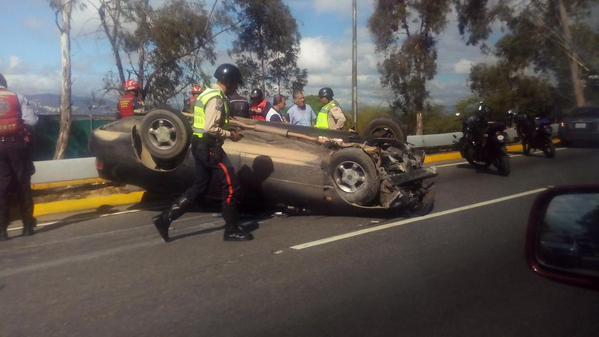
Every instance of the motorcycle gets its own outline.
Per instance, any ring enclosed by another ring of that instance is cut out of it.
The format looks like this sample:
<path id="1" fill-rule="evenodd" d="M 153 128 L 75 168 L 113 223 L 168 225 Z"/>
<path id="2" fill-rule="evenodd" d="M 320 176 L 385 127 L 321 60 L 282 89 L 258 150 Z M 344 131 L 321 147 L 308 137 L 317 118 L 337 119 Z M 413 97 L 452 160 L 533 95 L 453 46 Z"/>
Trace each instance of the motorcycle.
<path id="1" fill-rule="evenodd" d="M 463 137 L 459 139 L 458 144 L 462 157 L 466 159 L 470 164 L 476 167 L 482 167 L 486 168 L 493 164 L 497 169 L 500 175 L 507 176 L 511 173 L 510 160 L 506 147 L 507 135 L 505 131 L 506 127 L 504 123 L 488 121 L 472 116 L 463 122 Z M 483 108 L 482 103 L 479 107 L 480 112 Z"/>
<path id="2" fill-rule="evenodd" d="M 536 149 L 543 151 L 543 152 L 547 158 L 553 158 L 555 155 L 555 146 L 552 141 L 552 128 L 548 119 L 538 117 L 533 119 L 526 114 L 517 114 L 514 119 L 516 124 L 516 128 L 523 147 L 523 152 L 526 156 L 530 155 L 531 150 Z"/>

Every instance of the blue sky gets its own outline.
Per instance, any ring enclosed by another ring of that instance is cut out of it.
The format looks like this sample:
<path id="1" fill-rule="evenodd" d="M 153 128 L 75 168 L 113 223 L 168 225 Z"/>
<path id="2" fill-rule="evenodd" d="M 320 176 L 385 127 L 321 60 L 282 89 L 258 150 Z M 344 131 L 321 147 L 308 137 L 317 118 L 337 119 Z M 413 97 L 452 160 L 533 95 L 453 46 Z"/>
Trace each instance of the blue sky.
<path id="1" fill-rule="evenodd" d="M 48 93 L 58 93 L 60 89 L 60 51 L 59 34 L 54 22 L 54 15 L 46 0 L 4 0 L 0 23 L 0 28 L 3 33 L 3 45 L 0 51 L 0 71 L 8 78 L 9 86 L 25 94 Z M 284 0 L 298 21 L 302 38 L 299 65 L 308 69 L 309 75 L 306 94 L 314 93 L 322 86 L 332 87 L 341 103 L 349 105 L 351 94 L 351 0 Z M 114 68 L 112 56 L 107 42 L 98 30 L 99 21 L 92 6 L 84 10 L 74 12 L 72 51 L 73 69 L 73 90 L 76 95 L 86 96 L 101 88 L 102 78 L 108 71 Z M 489 57 L 482 55 L 477 47 L 466 47 L 458 32 L 455 18 L 452 14 L 445 32 L 438 40 L 438 76 L 428 85 L 432 100 L 438 104 L 451 105 L 468 95 L 467 76 L 472 62 L 493 61 Z M 375 105 L 386 105 L 390 98 L 389 92 L 380 86 L 376 65 L 381 59 L 374 51 L 373 43 L 367 28 L 367 21 L 373 11 L 374 0 L 358 0 L 359 20 L 358 26 L 359 36 L 359 102 Z M 229 61 L 226 51 L 231 40 L 230 36 L 222 39 L 218 46 L 218 62 Z M 162 0 L 152 0 L 155 5 Z"/>

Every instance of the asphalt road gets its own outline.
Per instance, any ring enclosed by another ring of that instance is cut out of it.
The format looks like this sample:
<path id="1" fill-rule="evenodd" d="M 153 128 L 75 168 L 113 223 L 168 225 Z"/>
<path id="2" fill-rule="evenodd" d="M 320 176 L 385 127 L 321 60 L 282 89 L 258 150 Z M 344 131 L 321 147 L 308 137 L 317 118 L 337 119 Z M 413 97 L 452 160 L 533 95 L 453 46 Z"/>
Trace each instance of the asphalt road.
<path id="1" fill-rule="evenodd" d="M 537 189 L 551 185 L 598 182 L 599 149 L 566 149 L 558 152 L 556 159 L 516 157 L 512 161 L 512 176 L 502 177 L 487 171 L 478 172 L 465 165 L 439 167 L 436 182 L 436 204 L 433 213 L 471 206 L 463 210 L 408 223 L 400 219 L 316 216 L 275 217 L 261 220 L 253 242 L 227 243 L 222 241 L 222 219 L 214 214 L 196 212 L 187 214 L 173 225 L 174 242 L 164 244 L 149 221 L 156 211 L 144 210 L 100 217 L 81 214 L 44 226 L 32 237 L 18 237 L 18 230 L 11 231 L 12 240 L 0 244 L 0 336 L 379 336 L 599 336 L 599 293 L 549 281 L 532 273 L 524 261 L 524 242 L 527 217 Z M 356 234 L 348 237 L 335 237 L 347 233 Z M 487 206 L 477 203 L 492 200 Z"/>

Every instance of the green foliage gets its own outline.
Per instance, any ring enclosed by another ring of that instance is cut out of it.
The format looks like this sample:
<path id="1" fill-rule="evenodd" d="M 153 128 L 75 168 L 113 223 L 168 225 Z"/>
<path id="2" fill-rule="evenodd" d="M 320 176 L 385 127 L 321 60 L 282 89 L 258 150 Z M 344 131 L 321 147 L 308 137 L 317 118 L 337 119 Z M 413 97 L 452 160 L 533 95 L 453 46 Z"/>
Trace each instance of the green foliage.
<path id="1" fill-rule="evenodd" d="M 552 111 L 554 106 L 558 103 L 554 88 L 549 81 L 540 77 L 531 75 L 525 75 L 520 72 L 515 72 L 511 70 L 511 66 L 502 62 L 496 65 L 477 64 L 472 69 L 470 75 L 471 90 L 481 98 L 492 110 L 498 116 L 492 116 L 497 118 L 502 117 L 504 113 L 511 109 L 518 111 L 523 111 L 537 113 L 547 113 Z"/>
<path id="2" fill-rule="evenodd" d="M 233 47 L 229 52 L 242 71 L 247 89 L 259 87 L 266 93 L 290 93 L 296 89 L 303 89 L 307 82 L 307 69 L 298 69 L 297 64 L 300 36 L 297 24 L 288 7 L 280 0 L 227 0 L 226 7 L 237 16 L 239 23 L 237 31 L 238 37 L 233 43 Z"/>
<path id="3" fill-rule="evenodd" d="M 192 83 L 205 82 L 210 78 L 203 71 L 201 65 L 205 62 L 214 63 L 216 57 L 214 52 L 215 40 L 214 29 L 224 21 L 218 15 L 208 23 L 209 14 L 200 2 L 189 0 L 168 0 L 158 8 L 151 7 L 149 0 L 100 0 L 99 13 L 105 33 L 111 43 L 119 76 L 111 72 L 104 78 L 106 91 L 121 90 L 124 70 L 142 85 L 146 102 L 153 104 L 165 104 Z M 130 32 L 120 28 L 125 25 L 133 26 L 134 30 Z M 127 66 L 122 60 L 122 55 L 126 55 L 130 62 Z"/>
<path id="4" fill-rule="evenodd" d="M 499 57 L 501 70 L 507 72 L 506 76 L 510 78 L 518 75 L 518 87 L 514 90 L 520 92 L 516 96 L 523 98 L 525 92 L 541 95 L 531 101 L 542 102 L 548 91 L 554 96 L 549 103 L 565 108 L 573 106 L 575 101 L 570 63 L 575 62 L 582 67 L 582 77 L 599 71 L 599 33 L 590 28 L 590 9 L 598 4 L 598 0 L 567 1 L 563 0 L 546 0 L 532 1 L 515 6 L 505 2 L 493 2 L 469 0 L 460 0 L 457 5 L 460 30 L 464 35 L 468 35 L 468 43 L 473 44 L 484 42 L 492 33 L 492 27 L 499 19 L 509 30 L 496 44 L 495 54 Z M 571 41 L 566 37 L 559 10 L 560 1 L 564 4 L 566 15 L 570 21 Z M 514 94 L 506 91 L 513 90 L 509 85 L 495 89 L 505 91 L 502 99 L 495 95 L 496 105 L 504 107 Z M 596 89 L 586 86 L 584 93 L 591 105 L 599 103 L 599 96 Z M 522 102 L 518 99 L 512 104 L 530 106 L 530 102 Z M 485 73 L 490 73 L 491 69 L 486 69 Z M 482 90 L 488 94 L 488 89 Z"/>
<path id="5" fill-rule="evenodd" d="M 392 108 L 407 114 L 413 111 L 423 112 L 429 93 L 426 88 L 426 83 L 436 75 L 437 67 L 437 60 L 436 39 L 446 26 L 447 16 L 451 7 L 451 1 L 445 0 L 403 1 L 387 0 L 378 0 L 376 4 L 375 11 L 369 21 L 369 29 L 374 38 L 377 51 L 385 56 L 384 61 L 378 67 L 382 75 L 381 80 L 382 85 L 391 89 L 394 95 Z"/>

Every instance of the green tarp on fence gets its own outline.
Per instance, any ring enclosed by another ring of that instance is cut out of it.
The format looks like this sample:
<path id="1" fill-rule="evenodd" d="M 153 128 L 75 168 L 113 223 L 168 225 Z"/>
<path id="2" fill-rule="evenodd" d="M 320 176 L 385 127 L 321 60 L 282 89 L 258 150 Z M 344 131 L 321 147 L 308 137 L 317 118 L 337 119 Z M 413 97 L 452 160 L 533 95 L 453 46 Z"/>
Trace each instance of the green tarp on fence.
<path id="1" fill-rule="evenodd" d="M 80 158 L 93 156 L 89 150 L 89 140 L 92 130 L 115 120 L 115 116 L 97 115 L 74 115 L 72 122 L 68 147 L 66 153 L 65 158 Z M 51 160 L 53 157 L 58 136 L 59 130 L 59 115 L 39 115 L 39 121 L 35 127 L 34 136 L 35 141 L 33 151 L 33 157 L 35 161 L 46 160 Z"/>

